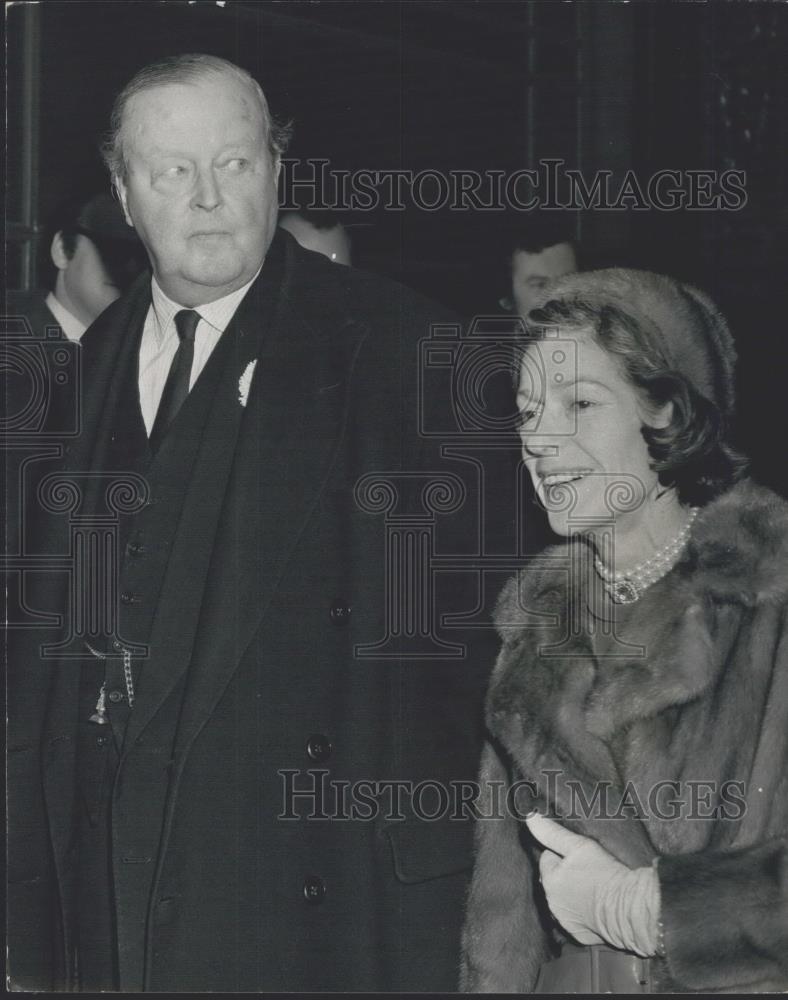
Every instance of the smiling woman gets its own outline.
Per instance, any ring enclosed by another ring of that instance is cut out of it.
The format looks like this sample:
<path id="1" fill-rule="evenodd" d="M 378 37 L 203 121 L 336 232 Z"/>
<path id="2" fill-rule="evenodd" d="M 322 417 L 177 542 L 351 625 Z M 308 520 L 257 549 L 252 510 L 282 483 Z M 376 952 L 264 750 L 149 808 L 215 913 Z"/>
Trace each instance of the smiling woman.
<path id="1" fill-rule="evenodd" d="M 669 405 L 647 415 L 647 407 L 623 375 L 615 359 L 595 342 L 588 327 L 580 329 L 564 351 L 549 340 L 538 342 L 523 354 L 520 394 L 524 402 L 520 426 L 526 467 L 531 475 L 538 498 L 547 510 L 553 530 L 565 535 L 582 519 L 611 517 L 609 496 L 618 483 L 639 494 L 645 501 L 619 512 L 616 518 L 617 554 L 626 564 L 645 554 L 653 536 L 674 530 L 675 525 L 685 517 L 674 494 L 665 494 L 660 502 L 657 497 L 659 482 L 640 428 L 648 416 L 651 426 L 668 418 Z M 524 398 L 531 388 L 534 367 L 542 378 L 543 393 L 536 405 Z M 568 348 L 572 347 L 577 374 L 566 376 Z M 573 503 L 569 508 L 564 501 L 571 491 Z"/>
<path id="2" fill-rule="evenodd" d="M 702 505 L 738 479 L 746 464 L 725 441 L 733 409 L 732 365 L 735 354 L 727 325 L 703 294 L 656 276 L 618 270 L 566 277 L 558 286 L 573 289 L 573 299 L 555 298 L 530 314 L 530 334 L 518 356 L 520 427 L 525 463 L 554 531 L 566 536 L 592 518 L 615 522 L 615 554 L 609 549 L 598 554 L 625 567 L 647 558 L 686 523 L 690 509 Z M 601 544 L 611 544 L 613 536 L 605 536 Z M 601 297 L 605 288 L 609 289 L 606 303 Z"/>
<path id="3" fill-rule="evenodd" d="M 482 760 L 476 861 L 465 926 L 463 985 L 468 991 L 605 992 L 776 990 L 788 987 L 788 856 L 785 775 L 788 771 L 788 572 L 788 503 L 743 478 L 745 462 L 729 445 L 735 351 L 726 323 L 705 294 L 667 278 L 643 272 L 612 270 L 566 276 L 551 284 L 541 308 L 531 310 L 516 364 L 523 460 L 553 527 L 567 542 L 540 555 L 538 569 L 524 570 L 506 586 L 495 616 L 503 644 L 487 695 L 488 744 Z M 530 804 L 542 817 L 491 807 L 503 784 L 524 781 L 532 792 Z M 642 806 L 667 787 L 672 808 Z M 731 781 L 741 793 L 741 810 L 725 808 Z M 698 787 L 707 789 L 703 809 L 697 802 Z"/>

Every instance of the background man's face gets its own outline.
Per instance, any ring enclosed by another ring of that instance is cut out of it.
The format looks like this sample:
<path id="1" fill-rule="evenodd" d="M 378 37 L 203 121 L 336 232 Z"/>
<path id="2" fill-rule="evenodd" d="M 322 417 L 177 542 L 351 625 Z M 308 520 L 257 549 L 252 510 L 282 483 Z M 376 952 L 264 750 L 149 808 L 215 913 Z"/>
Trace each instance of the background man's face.
<path id="1" fill-rule="evenodd" d="M 53 246 L 53 255 L 58 271 L 54 292 L 56 297 L 68 311 L 87 326 L 91 324 L 108 306 L 120 296 L 121 291 L 106 266 L 97 247 L 90 238 L 82 234 L 76 234 L 73 252 L 69 258 L 60 246 Z M 59 233 L 54 243 L 61 239 Z"/>
<path id="2" fill-rule="evenodd" d="M 512 296 L 515 306 L 515 310 L 523 319 L 535 305 L 541 291 L 550 280 L 578 270 L 573 247 L 567 243 L 559 243 L 545 249 L 537 254 L 517 249 L 512 255 Z"/>
<path id="3" fill-rule="evenodd" d="M 259 268 L 274 233 L 278 208 L 276 184 L 279 166 L 270 155 L 262 110 L 254 91 L 231 76 L 214 74 L 188 84 L 172 84 L 145 90 L 131 99 L 124 119 L 123 138 L 128 176 L 119 188 L 127 220 L 133 225 L 148 250 L 155 276 L 166 294 L 182 305 L 198 305 L 218 299 L 247 283 Z"/>

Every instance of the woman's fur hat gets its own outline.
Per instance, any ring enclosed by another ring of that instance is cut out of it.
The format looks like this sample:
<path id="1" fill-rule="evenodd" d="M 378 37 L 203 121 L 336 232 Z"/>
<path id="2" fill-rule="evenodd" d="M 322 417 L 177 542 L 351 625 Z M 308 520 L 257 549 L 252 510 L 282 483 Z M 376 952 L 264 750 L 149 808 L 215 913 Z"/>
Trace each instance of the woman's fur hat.
<path id="1" fill-rule="evenodd" d="M 544 291 L 542 307 L 553 301 L 576 302 L 597 311 L 612 305 L 633 319 L 663 357 L 667 367 L 683 375 L 701 395 L 714 403 L 725 416 L 731 417 L 735 402 L 734 373 L 736 354 L 733 339 L 725 319 L 705 293 L 668 277 L 644 271 L 624 269 L 607 269 L 565 275 L 551 282 Z"/>

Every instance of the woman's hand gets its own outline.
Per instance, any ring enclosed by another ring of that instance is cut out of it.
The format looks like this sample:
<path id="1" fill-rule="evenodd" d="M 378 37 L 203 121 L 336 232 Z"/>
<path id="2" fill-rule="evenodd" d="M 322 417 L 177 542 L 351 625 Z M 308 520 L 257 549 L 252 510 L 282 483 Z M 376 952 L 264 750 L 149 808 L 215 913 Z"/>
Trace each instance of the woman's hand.
<path id="1" fill-rule="evenodd" d="M 607 943 L 645 958 L 657 954 L 659 938 L 659 881 L 654 867 L 647 867 L 631 870 L 616 860 L 594 840 L 571 832 L 556 822 L 537 813 L 525 818 L 532 836 L 545 848 L 540 859 L 540 878 L 552 914 L 565 931 L 582 944 Z"/>

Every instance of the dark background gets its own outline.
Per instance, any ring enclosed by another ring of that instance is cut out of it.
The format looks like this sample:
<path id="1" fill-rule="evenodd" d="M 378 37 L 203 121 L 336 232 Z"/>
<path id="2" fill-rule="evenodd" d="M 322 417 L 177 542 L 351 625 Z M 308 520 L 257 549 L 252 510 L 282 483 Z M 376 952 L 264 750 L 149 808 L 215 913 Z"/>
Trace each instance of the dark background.
<path id="1" fill-rule="evenodd" d="M 96 150 L 115 93 L 140 66 L 164 54 L 191 51 L 215 52 L 245 67 L 261 82 L 276 116 L 296 122 L 290 156 L 329 158 L 333 169 L 517 170 L 554 156 L 590 177 L 607 168 L 620 180 L 630 167 L 644 184 L 657 169 L 746 170 L 748 204 L 738 211 L 589 211 L 574 219 L 586 266 L 617 264 L 661 270 L 707 289 L 730 317 L 740 353 L 741 443 L 752 457 L 757 478 L 788 493 L 783 434 L 788 414 L 788 390 L 782 362 L 788 292 L 786 274 L 788 107 L 788 9 L 781 3 L 658 3 L 452 2 L 187 3 L 22 3 L 7 9 L 8 50 L 7 284 L 15 288 L 25 283 L 24 247 L 39 244 L 48 213 L 76 186 L 108 187 Z M 426 211 L 412 207 L 403 212 L 356 212 L 345 220 L 353 229 L 355 264 L 391 275 L 468 314 L 490 310 L 507 286 L 499 255 L 506 220 L 499 211 Z M 24 67 L 33 68 L 33 126 L 24 123 Z M 35 141 L 25 162 L 25 136 Z"/>

